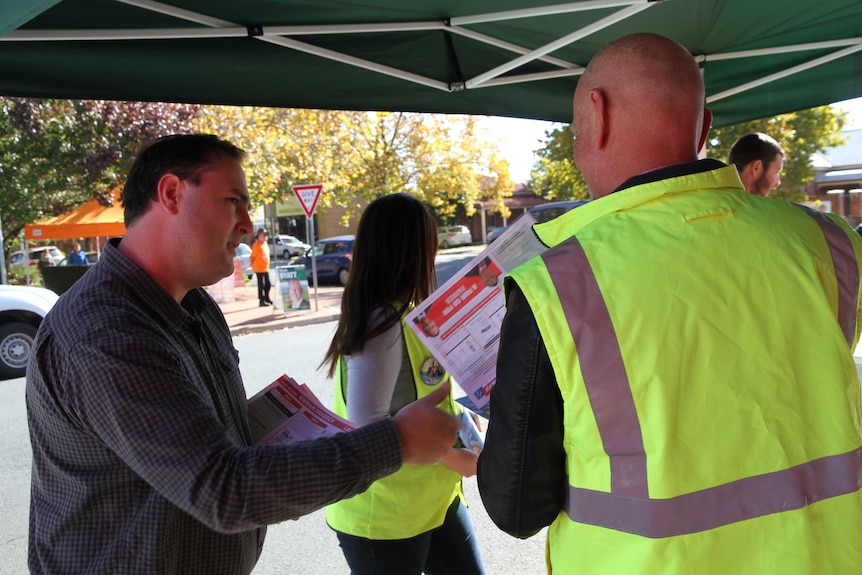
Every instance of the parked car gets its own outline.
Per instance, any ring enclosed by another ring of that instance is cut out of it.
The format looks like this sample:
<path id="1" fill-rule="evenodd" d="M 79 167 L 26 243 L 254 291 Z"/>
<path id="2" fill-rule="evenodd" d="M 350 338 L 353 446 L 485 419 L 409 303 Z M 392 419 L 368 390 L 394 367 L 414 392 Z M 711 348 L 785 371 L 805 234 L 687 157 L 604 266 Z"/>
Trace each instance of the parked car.
<path id="1" fill-rule="evenodd" d="M 500 226 L 492 229 L 488 232 L 486 236 L 487 244 L 491 243 L 499 237 L 509 226 Z"/>
<path id="2" fill-rule="evenodd" d="M 239 258 L 243 275 L 249 279 L 253 276 L 253 272 L 250 261 L 251 247 L 244 243 L 238 243 L 236 250 L 236 257 Z"/>
<path id="3" fill-rule="evenodd" d="M 544 223 L 561 215 L 576 207 L 586 204 L 588 200 L 574 200 L 572 201 L 567 201 L 551 202 L 530 207 L 526 211 L 533 216 L 537 223 Z"/>
<path id="4" fill-rule="evenodd" d="M 0 285 L 0 377 L 5 379 L 25 376 L 26 367 L 33 345 L 36 332 L 42 320 L 58 299 L 58 295 L 51 290 L 35 287 L 8 285 Z"/>
<path id="5" fill-rule="evenodd" d="M 60 265 L 67 256 L 55 246 L 44 246 L 42 247 L 34 247 L 29 250 L 29 262 L 30 266 L 37 266 L 41 258 L 43 265 L 49 265 L 53 266 Z M 24 251 L 16 251 L 11 254 L 9 260 L 10 268 L 24 269 Z"/>
<path id="6" fill-rule="evenodd" d="M 297 238 L 291 235 L 287 235 L 279 234 L 268 238 L 271 253 L 273 258 L 284 259 L 288 259 L 295 256 L 302 256 L 309 250 L 311 246 L 301 241 Z"/>
<path id="7" fill-rule="evenodd" d="M 469 229 L 463 225 L 456 225 L 452 226 L 440 226 L 437 231 L 438 239 L 438 244 L 441 249 L 464 245 L 470 245 L 472 242 L 472 235 Z"/>
<path id="8" fill-rule="evenodd" d="M 344 235 L 319 240 L 310 252 L 294 261 L 294 265 L 304 265 L 306 269 L 306 274 L 310 284 L 313 284 L 312 267 L 312 255 L 316 258 L 317 279 L 321 282 L 336 282 L 346 286 L 348 280 L 352 259 L 352 252 L 355 235 Z"/>
<path id="9" fill-rule="evenodd" d="M 576 207 L 580 206 L 588 202 L 588 200 L 574 200 L 570 201 L 549 202 L 528 208 L 526 212 L 531 214 L 537 223 L 544 223 L 561 215 Z M 509 226 L 500 226 L 492 229 L 486 236 L 488 245 L 496 240 Z"/>

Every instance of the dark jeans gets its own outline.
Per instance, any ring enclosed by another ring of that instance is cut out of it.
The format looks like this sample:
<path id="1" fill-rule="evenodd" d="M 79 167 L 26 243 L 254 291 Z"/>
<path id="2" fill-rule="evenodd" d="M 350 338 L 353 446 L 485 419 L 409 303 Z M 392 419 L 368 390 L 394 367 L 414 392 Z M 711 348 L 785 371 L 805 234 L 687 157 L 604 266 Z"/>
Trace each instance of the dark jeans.
<path id="1" fill-rule="evenodd" d="M 256 272 L 258 291 L 258 296 L 261 303 L 271 302 L 269 295 L 271 288 L 271 284 L 268 272 Z"/>
<path id="2" fill-rule="evenodd" d="M 420 575 L 423 571 L 427 575 L 484 575 L 485 572 L 473 529 L 466 509 L 457 497 L 448 510 L 443 524 L 438 528 L 409 539 L 399 540 L 373 540 L 349 535 L 336 531 L 341 548 L 353 575 Z"/>

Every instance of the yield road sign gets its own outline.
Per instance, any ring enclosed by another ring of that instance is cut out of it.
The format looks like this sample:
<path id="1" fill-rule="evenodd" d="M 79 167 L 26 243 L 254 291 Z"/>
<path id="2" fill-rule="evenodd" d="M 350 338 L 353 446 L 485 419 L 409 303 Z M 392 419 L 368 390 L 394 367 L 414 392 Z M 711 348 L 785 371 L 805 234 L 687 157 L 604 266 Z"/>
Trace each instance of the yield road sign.
<path id="1" fill-rule="evenodd" d="M 323 185 L 321 184 L 306 184 L 304 185 L 295 185 L 291 187 L 294 193 L 308 218 L 312 218 L 318 202 Z"/>

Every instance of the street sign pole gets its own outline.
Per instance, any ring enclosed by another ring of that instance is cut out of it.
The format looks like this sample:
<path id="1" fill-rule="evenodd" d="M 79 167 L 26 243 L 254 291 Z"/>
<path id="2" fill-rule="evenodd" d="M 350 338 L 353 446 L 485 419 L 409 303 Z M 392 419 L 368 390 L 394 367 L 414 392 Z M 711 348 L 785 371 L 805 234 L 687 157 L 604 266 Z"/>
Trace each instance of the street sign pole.
<path id="1" fill-rule="evenodd" d="M 322 184 L 306 184 L 291 186 L 292 190 L 303 209 L 307 217 L 308 227 L 311 233 L 312 271 L 312 275 L 314 286 L 314 295 L 315 311 L 319 311 L 318 282 L 316 266 L 314 222 L 313 217 L 322 189 Z"/>
<path id="2" fill-rule="evenodd" d="M 315 243 L 314 240 L 315 235 L 314 230 L 314 222 L 313 218 L 307 218 L 312 239 L 312 274 L 314 285 L 314 293 L 315 311 L 319 311 L 318 286 L 318 282 L 316 266 L 316 256 L 314 250 Z"/>

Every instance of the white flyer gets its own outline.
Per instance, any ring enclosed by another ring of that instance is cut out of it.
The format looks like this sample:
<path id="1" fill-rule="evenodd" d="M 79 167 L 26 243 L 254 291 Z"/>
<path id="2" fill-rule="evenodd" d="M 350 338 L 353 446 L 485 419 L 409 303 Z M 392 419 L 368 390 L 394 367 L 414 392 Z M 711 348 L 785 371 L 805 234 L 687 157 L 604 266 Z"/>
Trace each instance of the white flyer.
<path id="1" fill-rule="evenodd" d="M 485 249 L 406 317 L 407 323 L 467 395 L 458 402 L 487 418 L 487 407 L 490 389 L 496 381 L 496 362 L 502 321 L 505 314 L 505 300 L 502 283 L 502 276 L 516 267 L 539 255 L 547 249 L 532 232 L 533 217 L 525 213 L 492 244 Z"/>
<path id="2" fill-rule="evenodd" d="M 305 385 L 301 385 L 287 375 L 282 375 L 275 381 L 250 399 L 248 403 L 248 418 L 253 445 L 286 443 L 328 436 L 356 429 L 354 425 L 326 408 Z"/>

